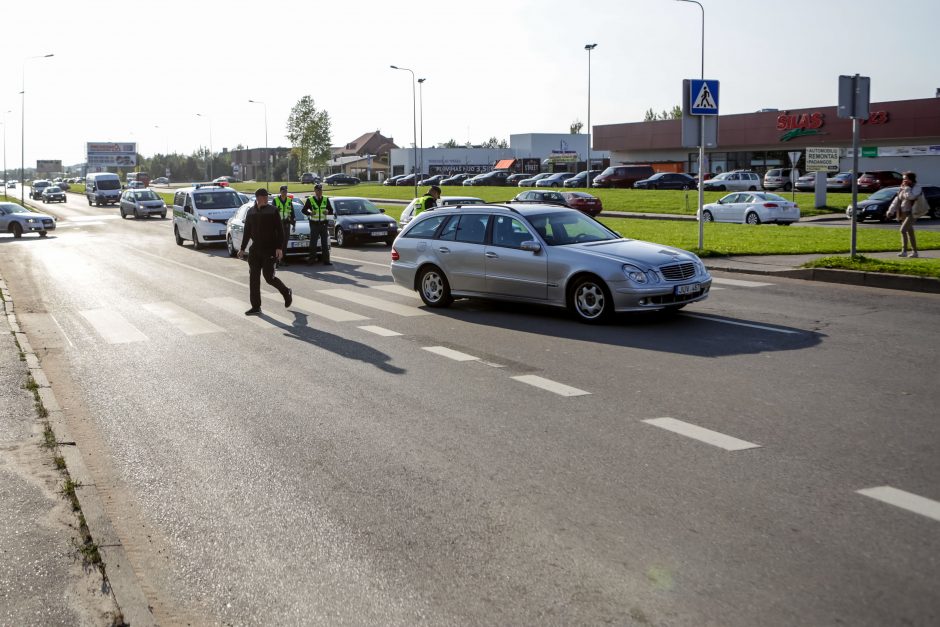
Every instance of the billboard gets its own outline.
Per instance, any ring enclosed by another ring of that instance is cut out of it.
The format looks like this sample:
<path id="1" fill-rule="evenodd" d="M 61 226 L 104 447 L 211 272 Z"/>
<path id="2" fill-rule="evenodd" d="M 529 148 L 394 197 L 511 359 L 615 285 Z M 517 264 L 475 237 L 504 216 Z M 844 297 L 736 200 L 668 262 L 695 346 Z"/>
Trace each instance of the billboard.
<path id="1" fill-rule="evenodd" d="M 841 149 L 837 147 L 807 147 L 806 152 L 806 171 L 809 172 L 815 171 L 834 172 L 839 172 L 839 161 L 841 153 Z"/>
<path id="2" fill-rule="evenodd" d="M 86 146 L 86 160 L 89 171 L 99 167 L 133 167 L 137 165 L 136 158 L 137 154 L 136 143 L 88 142 Z"/>
<path id="3" fill-rule="evenodd" d="M 37 164 L 36 169 L 38 173 L 56 173 L 63 172 L 61 160 L 37 160 Z"/>

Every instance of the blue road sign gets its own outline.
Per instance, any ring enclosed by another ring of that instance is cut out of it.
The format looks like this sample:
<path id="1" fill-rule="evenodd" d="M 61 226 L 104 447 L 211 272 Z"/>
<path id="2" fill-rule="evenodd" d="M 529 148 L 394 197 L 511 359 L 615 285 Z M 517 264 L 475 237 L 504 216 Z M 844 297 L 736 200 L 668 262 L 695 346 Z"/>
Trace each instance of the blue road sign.
<path id="1" fill-rule="evenodd" d="M 691 79 L 690 84 L 690 113 L 693 115 L 719 115 L 719 80 L 713 80 Z"/>

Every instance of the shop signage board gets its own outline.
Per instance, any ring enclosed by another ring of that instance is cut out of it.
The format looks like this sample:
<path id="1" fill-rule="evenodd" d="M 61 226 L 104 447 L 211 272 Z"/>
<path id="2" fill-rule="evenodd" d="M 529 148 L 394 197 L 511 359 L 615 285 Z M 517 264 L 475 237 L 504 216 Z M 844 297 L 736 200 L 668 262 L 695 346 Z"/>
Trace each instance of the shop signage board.
<path id="1" fill-rule="evenodd" d="M 806 171 L 809 172 L 815 171 L 834 172 L 839 172 L 839 161 L 841 153 L 841 149 L 837 147 L 808 147 L 806 150 Z"/>

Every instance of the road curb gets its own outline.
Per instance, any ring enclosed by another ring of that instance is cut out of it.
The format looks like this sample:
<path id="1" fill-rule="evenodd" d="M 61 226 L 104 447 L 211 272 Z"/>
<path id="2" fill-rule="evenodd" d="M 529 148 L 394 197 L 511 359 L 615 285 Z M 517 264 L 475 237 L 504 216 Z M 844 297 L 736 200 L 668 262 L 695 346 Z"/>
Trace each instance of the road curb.
<path id="1" fill-rule="evenodd" d="M 3 297 L 2 310 L 10 324 L 27 364 L 30 374 L 38 387 L 38 393 L 43 406 L 48 413 L 46 420 L 54 433 L 59 454 L 65 461 L 69 477 L 79 486 L 75 491 L 88 531 L 96 544 L 105 567 L 105 574 L 114 600 L 126 623 L 135 626 L 153 626 L 157 624 L 150 610 L 148 601 L 142 590 L 122 544 L 106 512 L 103 501 L 96 488 L 94 479 L 84 461 L 84 457 L 68 429 L 63 411 L 41 366 L 40 361 L 18 324 L 13 299 L 4 280 L 0 275 L 0 293 Z"/>
<path id="2" fill-rule="evenodd" d="M 710 265 L 706 258 L 705 265 L 711 271 L 782 277 L 802 280 L 850 285 L 926 293 L 940 293 L 940 279 L 935 278 L 885 273 L 875 273 L 852 270 L 821 268 L 798 268 L 775 270 Z"/>

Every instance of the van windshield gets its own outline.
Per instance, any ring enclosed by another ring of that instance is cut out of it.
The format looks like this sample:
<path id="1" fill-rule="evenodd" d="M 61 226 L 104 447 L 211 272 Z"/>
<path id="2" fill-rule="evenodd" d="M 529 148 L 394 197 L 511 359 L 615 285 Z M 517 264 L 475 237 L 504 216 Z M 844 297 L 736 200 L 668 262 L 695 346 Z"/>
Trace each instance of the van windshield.
<path id="1" fill-rule="evenodd" d="M 229 191 L 225 192 L 198 192 L 192 193 L 196 208 L 202 210 L 231 209 L 240 207 L 242 203 L 240 197 L 236 191 Z"/>
<path id="2" fill-rule="evenodd" d="M 113 190 L 120 189 L 120 184 L 119 180 L 115 179 L 101 179 L 96 181 L 97 188 L 100 190 Z"/>

